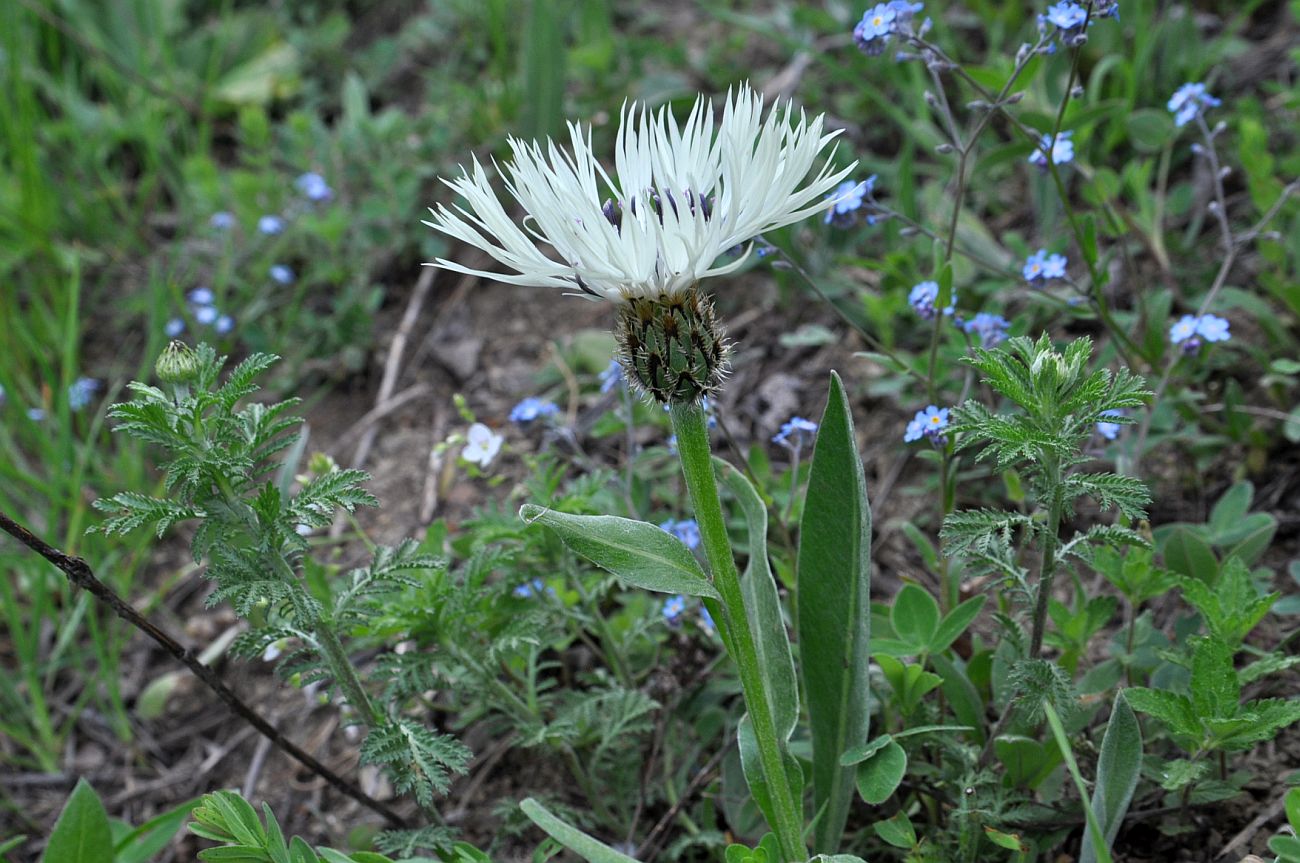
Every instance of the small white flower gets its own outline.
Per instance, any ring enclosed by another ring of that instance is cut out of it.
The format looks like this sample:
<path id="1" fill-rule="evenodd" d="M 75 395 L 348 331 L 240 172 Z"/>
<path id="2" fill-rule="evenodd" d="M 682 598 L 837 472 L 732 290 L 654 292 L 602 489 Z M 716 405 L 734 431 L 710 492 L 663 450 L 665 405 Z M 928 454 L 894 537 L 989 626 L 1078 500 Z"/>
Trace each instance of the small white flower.
<path id="1" fill-rule="evenodd" d="M 745 85 L 727 100 L 717 125 L 712 105 L 700 96 L 683 125 L 665 108 L 652 115 L 643 106 L 625 105 L 617 135 L 612 176 L 592 153 L 590 130 L 570 123 L 571 153 L 549 140 L 544 145 L 511 138 L 513 157 L 501 170 L 508 191 L 526 213 L 522 227 L 510 218 L 478 160 L 457 179 L 444 182 L 466 199 L 467 207 L 439 205 L 426 224 L 485 252 L 514 273 L 491 273 L 439 258 L 433 266 L 519 285 L 562 288 L 615 302 L 630 297 L 654 297 L 693 286 L 699 279 L 728 273 L 742 265 L 748 255 L 715 266 L 725 252 L 762 234 L 831 208 L 844 196 L 827 196 L 856 166 L 835 171 L 828 159 L 807 183 L 810 173 L 837 132 L 823 133 L 823 117 L 795 116 L 789 106 L 763 114 L 763 98 Z"/>
<path id="2" fill-rule="evenodd" d="M 489 427 L 481 423 L 473 423 L 467 433 L 467 444 L 462 451 L 462 458 L 485 468 L 493 461 L 500 449 L 504 440 L 503 436 L 493 433 Z"/>

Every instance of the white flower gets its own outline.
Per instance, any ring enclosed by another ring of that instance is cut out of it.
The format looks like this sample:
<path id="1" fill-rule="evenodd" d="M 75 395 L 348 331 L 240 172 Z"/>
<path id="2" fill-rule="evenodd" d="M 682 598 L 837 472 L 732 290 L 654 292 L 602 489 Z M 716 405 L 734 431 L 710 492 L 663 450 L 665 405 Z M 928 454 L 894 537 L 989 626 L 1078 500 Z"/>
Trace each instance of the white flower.
<path id="1" fill-rule="evenodd" d="M 522 227 L 513 221 L 491 187 L 486 172 L 477 160 L 457 179 L 444 182 L 466 199 L 467 207 L 439 205 L 426 224 L 483 251 L 514 272 L 504 274 L 472 269 L 441 258 L 431 265 L 518 285 L 564 288 L 615 301 L 630 297 L 653 297 L 692 286 L 697 280 L 734 271 L 746 257 L 715 266 L 720 255 L 764 232 L 788 225 L 835 206 L 840 197 L 825 197 L 857 164 L 835 172 L 829 158 L 806 184 L 805 180 L 837 132 L 824 133 L 821 114 L 811 121 L 801 112 L 795 121 L 790 106 L 763 114 L 763 98 L 745 86 L 727 100 L 715 132 L 714 107 L 700 96 L 683 125 L 665 108 L 654 114 L 634 104 L 623 108 L 611 176 L 592 153 L 590 130 L 570 123 L 571 153 L 549 140 L 543 145 L 511 138 L 513 158 L 502 170 L 506 188 L 526 213 Z"/>
<path id="2" fill-rule="evenodd" d="M 473 423 L 467 433 L 467 444 L 462 451 L 462 458 L 486 468 L 496 456 L 503 443 L 503 436 L 493 433 L 489 427 L 481 423 Z"/>

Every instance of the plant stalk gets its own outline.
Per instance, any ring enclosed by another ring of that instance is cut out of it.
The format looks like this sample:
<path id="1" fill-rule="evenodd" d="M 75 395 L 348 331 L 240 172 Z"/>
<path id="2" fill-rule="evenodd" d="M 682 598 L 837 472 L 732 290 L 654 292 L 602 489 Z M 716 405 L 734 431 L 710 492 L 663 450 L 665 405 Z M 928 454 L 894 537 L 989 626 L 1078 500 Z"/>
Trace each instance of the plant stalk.
<path id="1" fill-rule="evenodd" d="M 1038 659 L 1041 653 L 1047 618 L 1052 586 L 1057 562 L 1056 553 L 1063 507 L 1059 491 L 1062 480 L 1058 461 L 1053 456 L 1046 465 L 1052 497 L 1049 509 L 1047 529 L 1043 541 L 1038 590 L 1032 624 L 1032 631 L 1029 658 Z"/>
<path id="2" fill-rule="evenodd" d="M 761 770 L 769 792 L 776 824 L 771 824 L 785 861 L 803 861 L 808 857 L 803 837 L 802 804 L 791 792 L 786 776 L 781 749 L 753 634 L 745 607 L 738 573 L 727 534 L 712 464 L 705 413 L 697 402 L 671 404 L 672 425 L 678 439 L 678 452 L 715 587 L 722 598 L 721 607 L 730 637 L 733 658 L 738 666 L 743 695 L 751 720 L 759 752 Z"/>

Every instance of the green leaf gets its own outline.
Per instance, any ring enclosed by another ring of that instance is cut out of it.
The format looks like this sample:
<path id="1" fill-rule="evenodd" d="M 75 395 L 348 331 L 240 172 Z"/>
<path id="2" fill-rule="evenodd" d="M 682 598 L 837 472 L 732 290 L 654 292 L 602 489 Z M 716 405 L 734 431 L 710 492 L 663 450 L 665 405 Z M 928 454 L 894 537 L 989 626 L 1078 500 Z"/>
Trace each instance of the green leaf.
<path id="1" fill-rule="evenodd" d="M 930 657 L 931 664 L 942 679 L 941 687 L 955 717 L 971 729 L 978 743 L 983 744 L 985 737 L 983 716 L 985 709 L 980 694 L 965 672 L 943 655 L 937 654 Z"/>
<path id="2" fill-rule="evenodd" d="M 1185 525 L 1174 525 L 1164 536 L 1162 547 L 1166 565 L 1171 569 L 1190 577 L 1198 579 L 1208 584 L 1213 583 L 1218 573 L 1218 561 L 1208 543 Z"/>
<path id="3" fill-rule="evenodd" d="M 1097 863 L 1113 863 L 1099 820 L 1090 801 L 1087 786 L 1080 771 L 1059 716 L 1050 702 L 1045 700 L 1041 705 L 1054 738 L 1064 758 L 1068 770 L 1073 779 L 1083 805 L 1087 828 L 1086 832 L 1092 837 L 1095 850 Z"/>
<path id="4" fill-rule="evenodd" d="M 1139 687 L 1130 687 L 1124 690 L 1127 702 L 1136 711 L 1147 714 L 1161 721 L 1176 735 L 1187 737 L 1198 737 L 1201 729 L 1189 699 L 1176 693 Z"/>
<path id="5" fill-rule="evenodd" d="M 893 741 L 893 736 L 886 733 L 864 744 L 853 747 L 844 752 L 840 760 L 842 766 L 853 766 L 869 759 Z"/>
<path id="6" fill-rule="evenodd" d="M 520 803 L 520 808 L 528 818 L 557 842 L 590 863 L 637 863 L 633 858 L 619 852 L 558 818 L 533 798 L 527 798 Z"/>
<path id="7" fill-rule="evenodd" d="M 1097 769 L 1097 779 L 1092 806 L 1108 850 L 1116 837 L 1132 799 L 1140 774 L 1143 743 L 1139 724 L 1122 691 L 1116 698 L 1101 746 Z M 1096 863 L 1098 857 L 1092 832 L 1088 831 L 1084 836 L 1079 863 Z"/>
<path id="8" fill-rule="evenodd" d="M 770 569 L 767 552 L 767 509 L 758 493 L 743 474 L 729 463 L 715 457 L 712 461 L 718 477 L 740 504 L 748 526 L 748 561 L 741 583 L 746 613 L 755 638 L 760 668 L 766 681 L 774 723 L 783 749 L 798 721 L 799 713 L 798 688 L 795 668 L 775 580 Z M 794 789 L 796 800 L 802 795 L 802 787 Z"/>
<path id="9" fill-rule="evenodd" d="M 83 779 L 79 779 L 64 807 L 50 835 L 49 841 L 42 858 L 43 863 L 114 863 L 111 827 L 102 803 L 93 788 Z"/>
<path id="10" fill-rule="evenodd" d="M 191 812 L 199 803 L 199 799 L 193 799 L 153 818 L 121 837 L 116 843 L 114 863 L 147 863 L 169 844 L 174 835 L 183 827 Z"/>
<path id="11" fill-rule="evenodd" d="M 929 642 L 930 653 L 938 653 L 947 649 L 970 625 L 978 615 L 987 600 L 988 596 L 983 594 L 971 598 L 961 603 L 943 618 Z"/>
<path id="12" fill-rule="evenodd" d="M 887 744 L 865 761 L 858 765 L 856 773 L 856 782 L 859 793 L 866 802 L 873 805 L 879 805 L 889 798 L 897 788 L 906 772 L 907 762 L 906 752 L 899 744 L 891 739 Z"/>
<path id="13" fill-rule="evenodd" d="M 1018 834 L 1007 833 L 988 826 L 984 826 L 984 832 L 986 837 L 997 846 L 1007 849 L 1020 852 L 1024 852 L 1029 850 L 1027 845 L 1021 840 Z"/>
<path id="14" fill-rule="evenodd" d="M 906 849 L 912 849 L 918 843 L 915 831 L 906 813 L 901 810 L 891 818 L 874 822 L 872 826 L 878 837 L 891 846 Z"/>
<path id="15" fill-rule="evenodd" d="M 847 398 L 839 377 L 832 372 L 829 396 L 820 424 L 811 467 L 799 539 L 797 611 L 801 667 L 808 706 L 813 752 L 813 809 L 823 813 L 814 831 L 815 850 L 837 849 L 846 823 L 854 781 L 853 772 L 839 765 L 840 756 L 852 742 L 867 740 L 869 727 L 869 612 L 871 514 Z"/>
<path id="16" fill-rule="evenodd" d="M 1173 139 L 1175 128 L 1167 111 L 1154 108 L 1145 108 L 1129 113 L 1125 119 L 1125 124 L 1129 139 L 1138 151 L 1146 153 L 1157 153 Z"/>
<path id="17" fill-rule="evenodd" d="M 1243 481 L 1235 484 L 1223 493 L 1212 509 L 1208 525 L 1214 545 L 1224 544 L 1223 536 L 1235 530 L 1248 514 L 1254 491 L 1253 484 L 1248 481 Z"/>
<path id="18" fill-rule="evenodd" d="M 1284 863 L 1300 863 L 1300 839 L 1290 836 L 1279 835 L 1271 838 L 1268 843 L 1269 850 L 1278 855 Z"/>
<path id="19" fill-rule="evenodd" d="M 938 604 L 928 591 L 914 584 L 904 584 L 897 594 L 890 615 L 891 623 L 897 635 L 904 641 L 913 645 L 917 653 L 926 652 L 938 628 L 940 616 Z"/>
<path id="20" fill-rule="evenodd" d="M 673 535 L 649 523 L 611 516 L 572 515 L 533 505 L 523 505 L 518 514 L 528 524 L 540 523 L 554 530 L 569 548 L 610 572 L 625 584 L 662 593 L 721 598 L 688 548 Z"/>
<path id="21" fill-rule="evenodd" d="M 1232 719 L 1240 713 L 1240 683 L 1235 672 L 1233 660 L 1236 647 L 1216 638 L 1205 637 L 1194 640 L 1191 669 L 1191 682 L 1189 687 L 1192 708 L 1201 719 Z"/>

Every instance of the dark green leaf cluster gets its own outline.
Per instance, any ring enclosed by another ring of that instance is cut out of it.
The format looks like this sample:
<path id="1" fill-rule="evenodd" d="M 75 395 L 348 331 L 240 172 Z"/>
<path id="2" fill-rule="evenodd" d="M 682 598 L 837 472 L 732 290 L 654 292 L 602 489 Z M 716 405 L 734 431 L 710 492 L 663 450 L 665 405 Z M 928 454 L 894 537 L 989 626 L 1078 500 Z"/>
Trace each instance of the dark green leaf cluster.
<path id="1" fill-rule="evenodd" d="M 1014 701 L 1028 721 L 1035 722 L 1042 717 L 1042 705 L 1046 702 L 1062 713 L 1072 710 L 1074 705 L 1074 689 L 1068 673 L 1057 663 L 1043 659 L 1023 659 L 1014 663 L 1011 668 L 1010 681 Z"/>
<path id="2" fill-rule="evenodd" d="M 1142 687 L 1130 687 L 1124 692 L 1132 708 L 1161 720 L 1179 746 L 1197 755 L 1216 750 L 1246 750 L 1260 742 L 1272 739 L 1278 731 L 1300 720 L 1300 700 L 1272 698 L 1241 702 L 1242 680 L 1232 661 L 1237 648 L 1217 637 L 1201 637 L 1192 641 L 1191 676 L 1187 695 Z"/>
<path id="3" fill-rule="evenodd" d="M 435 794 L 445 794 L 449 787 L 451 775 L 465 772 L 470 759 L 470 751 L 456 739 L 438 733 L 408 718 L 401 717 L 378 724 L 372 728 L 361 748 L 362 763 L 383 765 L 399 793 L 412 793 L 423 806 L 431 805 Z"/>
<path id="4" fill-rule="evenodd" d="M 373 852 L 343 852 L 323 847 L 313 848 L 298 835 L 287 838 L 268 804 L 263 804 L 263 817 L 238 793 L 231 791 L 219 791 L 205 796 L 192 814 L 194 819 L 189 826 L 190 832 L 221 844 L 217 847 L 205 849 L 198 854 L 199 860 L 250 861 L 266 861 L 270 863 L 392 863 L 389 857 Z"/>

